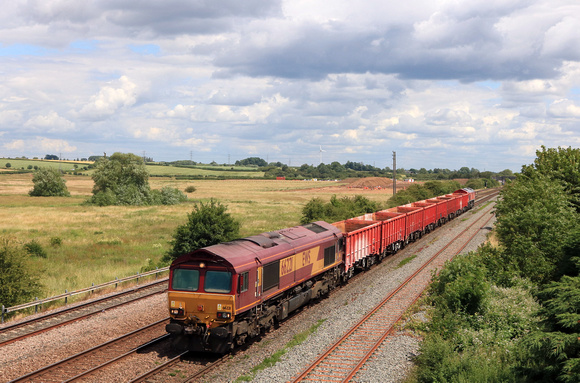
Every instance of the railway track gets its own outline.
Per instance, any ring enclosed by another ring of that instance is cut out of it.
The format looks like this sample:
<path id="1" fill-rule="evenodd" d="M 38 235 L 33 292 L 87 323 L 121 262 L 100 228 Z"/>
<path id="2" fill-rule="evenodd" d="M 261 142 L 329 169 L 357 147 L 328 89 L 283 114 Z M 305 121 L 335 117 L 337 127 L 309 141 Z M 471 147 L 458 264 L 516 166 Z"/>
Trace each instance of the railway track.
<path id="1" fill-rule="evenodd" d="M 381 346 L 405 312 L 419 297 L 430 282 L 432 272 L 442 267 L 445 261 L 450 259 L 461 251 L 479 231 L 484 226 L 494 217 L 486 217 L 484 213 L 481 218 L 475 221 L 429 260 L 378 305 L 356 324 L 340 339 L 297 376 L 293 378 L 293 382 L 312 381 L 347 382 L 354 378 L 372 356 Z M 497 193 L 485 197 L 493 198 Z M 490 208 L 486 213 L 492 212 L 493 208 Z"/>
<path id="2" fill-rule="evenodd" d="M 28 374 L 11 381 L 11 383 L 22 382 L 45 382 L 49 381 L 60 382 L 70 382 L 83 380 L 90 381 L 98 381 L 98 379 L 94 379 L 90 376 L 95 376 L 102 370 L 106 368 L 113 363 L 117 363 L 122 359 L 133 355 L 157 342 L 169 339 L 165 331 L 165 326 L 168 322 L 170 318 L 165 318 L 117 338 L 111 340 L 67 358 L 47 366 L 41 368 Z"/>
<path id="3" fill-rule="evenodd" d="M 0 328 L 0 347 L 25 338 L 31 336 L 77 321 L 116 307 L 138 300 L 162 293 L 167 292 L 167 278 L 165 278 L 154 282 L 93 300 L 86 301 L 62 309 L 49 312 L 40 316 L 9 324 Z"/>

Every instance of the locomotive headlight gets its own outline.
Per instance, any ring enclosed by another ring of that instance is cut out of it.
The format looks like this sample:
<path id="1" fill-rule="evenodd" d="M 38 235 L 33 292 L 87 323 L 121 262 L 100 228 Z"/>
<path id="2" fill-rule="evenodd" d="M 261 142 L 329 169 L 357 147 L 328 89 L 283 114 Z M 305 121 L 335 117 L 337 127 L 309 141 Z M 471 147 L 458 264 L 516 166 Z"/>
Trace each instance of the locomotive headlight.
<path id="1" fill-rule="evenodd" d="M 174 308 L 170 310 L 171 315 L 182 316 L 184 315 L 184 310 L 181 308 Z"/>
<path id="2" fill-rule="evenodd" d="M 231 317 L 231 313 L 229 312 L 217 312 L 217 318 L 220 319 L 230 319 Z"/>

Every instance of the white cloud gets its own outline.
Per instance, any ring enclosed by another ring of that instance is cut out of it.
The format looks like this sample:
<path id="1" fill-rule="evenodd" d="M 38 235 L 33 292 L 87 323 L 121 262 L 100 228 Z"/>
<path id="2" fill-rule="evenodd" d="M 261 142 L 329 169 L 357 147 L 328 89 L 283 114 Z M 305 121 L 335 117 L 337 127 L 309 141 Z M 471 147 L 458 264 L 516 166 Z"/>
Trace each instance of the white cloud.
<path id="1" fill-rule="evenodd" d="M 34 131 L 41 131 L 51 133 L 61 132 L 60 133 L 71 131 L 75 128 L 75 124 L 67 119 L 60 116 L 54 111 L 52 111 L 46 115 L 38 115 L 31 118 L 24 124 L 25 127 L 30 129 Z"/>
<path id="2" fill-rule="evenodd" d="M 560 99 L 554 101 L 549 108 L 549 112 L 553 115 L 557 117 L 569 117 L 580 118 L 580 107 L 575 104 L 572 100 L 564 99 Z"/>
<path id="3" fill-rule="evenodd" d="M 19 139 L 8 142 L 3 145 L 4 148 L 10 150 L 23 150 L 30 151 L 31 149 L 35 152 L 58 153 L 72 153 L 76 151 L 77 147 L 69 144 L 66 140 L 56 139 L 52 139 L 44 137 L 36 137 L 32 139 Z"/>
<path id="4" fill-rule="evenodd" d="M 93 119 L 97 119 L 107 117 L 117 112 L 120 108 L 129 107 L 135 104 L 137 96 L 136 91 L 137 85 L 130 81 L 128 77 L 122 76 L 114 86 L 104 86 L 96 95 L 92 96 L 89 102 L 81 108 L 80 112 L 81 116 Z"/>

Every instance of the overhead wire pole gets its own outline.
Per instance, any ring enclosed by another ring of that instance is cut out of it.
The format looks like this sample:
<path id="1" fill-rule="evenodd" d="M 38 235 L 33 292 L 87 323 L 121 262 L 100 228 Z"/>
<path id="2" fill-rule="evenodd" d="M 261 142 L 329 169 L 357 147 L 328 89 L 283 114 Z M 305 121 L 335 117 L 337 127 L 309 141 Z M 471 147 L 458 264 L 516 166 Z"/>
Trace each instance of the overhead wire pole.
<path id="1" fill-rule="evenodd" d="M 393 197 L 396 193 L 396 153 L 397 152 L 393 151 Z"/>

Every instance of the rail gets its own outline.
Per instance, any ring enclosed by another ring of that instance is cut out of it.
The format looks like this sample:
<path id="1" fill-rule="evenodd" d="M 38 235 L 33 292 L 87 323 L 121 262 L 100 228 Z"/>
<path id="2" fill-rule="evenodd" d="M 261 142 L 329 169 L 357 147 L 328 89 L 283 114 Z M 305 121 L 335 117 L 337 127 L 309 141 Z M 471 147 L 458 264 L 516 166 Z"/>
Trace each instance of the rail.
<path id="1" fill-rule="evenodd" d="M 113 284 L 116 289 L 119 284 L 131 281 L 136 279 L 138 284 L 140 278 L 148 277 L 154 275 L 157 280 L 159 274 L 169 271 L 169 267 L 165 267 L 163 268 L 158 268 L 154 270 L 122 278 L 121 279 L 117 278 L 113 281 L 108 282 L 96 285 L 94 283 L 89 287 L 70 292 L 65 289 L 65 293 L 48 298 L 40 299 L 36 298 L 34 301 L 10 307 L 1 306 L 1 323 L 4 323 L 4 318 L 5 314 L 33 307 L 35 307 L 35 313 L 38 312 L 38 307 L 44 304 L 63 299 L 65 300 L 65 306 L 68 302 L 68 298 L 77 295 L 85 293 L 91 293 L 96 290 L 112 286 Z"/>

